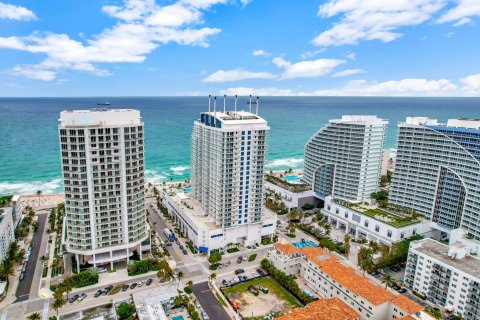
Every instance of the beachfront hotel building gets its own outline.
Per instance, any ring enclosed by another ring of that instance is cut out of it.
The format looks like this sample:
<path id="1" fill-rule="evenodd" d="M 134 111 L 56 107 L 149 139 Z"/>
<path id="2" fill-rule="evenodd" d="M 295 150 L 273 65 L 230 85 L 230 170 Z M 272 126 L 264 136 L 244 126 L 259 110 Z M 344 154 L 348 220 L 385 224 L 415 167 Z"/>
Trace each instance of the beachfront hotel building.
<path id="1" fill-rule="evenodd" d="M 425 239 L 411 242 L 404 279 L 407 287 L 425 296 L 430 302 L 443 307 L 448 311 L 458 313 L 466 320 L 476 320 L 480 319 L 480 261 L 477 257 L 469 255 L 466 246 L 459 242 L 456 242 L 449 246 L 431 239 Z"/>
<path id="2" fill-rule="evenodd" d="M 15 227 L 12 212 L 14 212 L 12 207 L 4 207 L 0 209 L 0 262 L 2 262 L 6 256 L 9 247 L 11 243 L 15 241 L 14 231 Z"/>
<path id="3" fill-rule="evenodd" d="M 225 248 L 228 243 L 238 243 L 245 245 L 259 243 L 263 237 L 270 237 L 274 234 L 276 225 L 276 216 L 264 210 L 264 179 L 269 127 L 266 120 L 254 113 L 242 111 L 226 111 L 225 106 L 223 112 L 216 111 L 202 112 L 198 120 L 194 121 L 191 150 L 191 193 L 171 192 L 166 194 L 166 207 L 173 216 L 177 226 L 184 232 L 201 251 L 210 251 Z"/>
<path id="4" fill-rule="evenodd" d="M 279 270 L 299 277 L 299 281 L 306 284 L 320 299 L 339 299 L 342 304 L 335 300 L 336 305 L 346 305 L 354 311 L 357 315 L 352 312 L 348 314 L 353 319 L 376 320 L 395 319 L 433 319 L 423 312 L 423 307 L 411 300 L 405 296 L 384 288 L 378 281 L 362 275 L 344 262 L 321 248 L 308 246 L 303 248 L 298 248 L 291 244 L 277 243 L 268 254 L 268 260 Z M 351 319 L 346 316 L 338 319 Z M 297 319 L 290 317 L 286 317 L 282 319 Z"/>
<path id="5" fill-rule="evenodd" d="M 431 220 L 433 227 L 447 234 L 458 228 L 462 228 L 475 240 L 480 240 L 480 119 L 451 119 L 445 124 L 438 123 L 437 120 L 424 117 L 408 117 L 405 122 L 399 124 L 399 131 L 396 163 L 391 185 L 389 200 L 393 203 L 413 209 Z"/>
<path id="6" fill-rule="evenodd" d="M 345 115 L 340 119 L 330 120 L 328 124 L 315 133 L 305 146 L 304 178 L 305 183 L 310 184 L 318 197 L 323 199 L 327 196 L 352 201 L 360 201 L 370 198 L 370 194 L 377 191 L 381 170 L 385 137 L 388 121 L 375 116 L 365 115 Z"/>
<path id="7" fill-rule="evenodd" d="M 109 264 L 112 269 L 114 262 L 128 260 L 135 250 L 141 255 L 142 251 L 142 242 L 148 249 L 149 233 L 147 229 L 144 193 L 144 127 L 139 111 L 127 109 L 90 109 L 90 110 L 61 111 L 59 122 L 59 137 L 65 198 L 65 245 L 67 253 L 75 255 L 77 266 L 87 262 L 95 266 Z"/>

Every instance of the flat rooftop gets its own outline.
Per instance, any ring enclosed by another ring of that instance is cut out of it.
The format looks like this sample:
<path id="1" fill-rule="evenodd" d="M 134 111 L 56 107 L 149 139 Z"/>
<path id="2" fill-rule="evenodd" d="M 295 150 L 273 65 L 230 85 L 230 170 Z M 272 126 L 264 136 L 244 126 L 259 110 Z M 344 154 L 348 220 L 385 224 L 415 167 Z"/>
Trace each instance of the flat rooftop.
<path id="1" fill-rule="evenodd" d="M 60 114 L 59 123 L 60 127 L 65 128 L 74 127 L 97 126 L 134 125 L 142 125 L 140 111 L 132 109 L 116 109 L 94 108 L 93 109 L 77 110 L 72 110 L 62 111 Z"/>
<path id="2" fill-rule="evenodd" d="M 342 119 L 333 119 L 328 122 L 333 123 L 350 123 L 369 124 L 379 124 L 381 125 L 388 124 L 388 120 L 380 118 L 375 115 L 342 115 Z"/>
<path id="3" fill-rule="evenodd" d="M 243 111 L 228 111 L 222 112 L 218 111 L 214 112 L 213 111 L 207 112 L 202 112 L 200 116 L 209 116 L 221 122 L 226 125 L 245 124 L 260 124 L 267 125 L 267 121 L 262 118 L 256 114 L 249 112 Z"/>
<path id="4" fill-rule="evenodd" d="M 467 254 L 465 258 L 459 259 L 453 259 L 448 256 L 449 246 L 446 245 L 432 239 L 427 238 L 427 239 L 420 240 L 412 242 L 412 245 L 414 249 L 423 254 L 453 267 L 477 278 L 480 279 L 480 260 Z"/>
<path id="5" fill-rule="evenodd" d="M 200 202 L 192 197 L 188 194 L 184 193 L 182 189 L 168 189 L 171 191 L 166 191 L 167 195 L 174 201 L 177 206 L 181 208 L 184 213 L 198 226 L 210 230 L 215 230 L 221 228 L 221 226 L 216 225 L 215 221 L 207 215 Z M 268 219 L 273 217 L 273 213 L 269 212 L 269 210 L 263 210 L 262 215 L 262 220 Z"/>

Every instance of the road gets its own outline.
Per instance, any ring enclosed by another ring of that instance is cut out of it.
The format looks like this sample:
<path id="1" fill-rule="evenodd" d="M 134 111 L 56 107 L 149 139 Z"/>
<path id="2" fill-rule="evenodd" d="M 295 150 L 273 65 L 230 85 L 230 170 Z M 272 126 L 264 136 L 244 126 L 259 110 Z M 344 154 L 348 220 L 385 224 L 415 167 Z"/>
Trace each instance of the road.
<path id="1" fill-rule="evenodd" d="M 47 219 L 47 214 L 38 214 L 37 217 L 38 217 L 39 227 L 37 231 L 33 236 L 34 246 L 30 255 L 23 280 L 19 282 L 16 293 L 17 298 L 16 302 L 24 301 L 29 299 L 32 283 L 34 279 L 35 271 L 36 267 L 40 267 L 40 262 L 38 261 L 40 250 L 42 246 L 42 239 L 45 234 L 45 227 Z M 38 285 L 38 281 L 34 282 Z M 42 249 L 45 250 L 45 248 Z"/>
<path id="2" fill-rule="evenodd" d="M 207 281 L 193 285 L 193 292 L 201 305 L 211 320 L 229 320 L 230 318 L 224 309 L 210 289 Z"/>

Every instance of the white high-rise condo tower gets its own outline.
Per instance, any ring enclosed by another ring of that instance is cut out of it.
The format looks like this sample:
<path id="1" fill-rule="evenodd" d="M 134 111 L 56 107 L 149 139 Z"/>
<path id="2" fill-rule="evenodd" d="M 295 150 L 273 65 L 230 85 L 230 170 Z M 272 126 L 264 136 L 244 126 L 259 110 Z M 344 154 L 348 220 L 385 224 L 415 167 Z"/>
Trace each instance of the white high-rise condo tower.
<path id="1" fill-rule="evenodd" d="M 445 124 L 438 123 L 436 119 L 430 119 L 426 117 L 408 117 L 405 123 L 399 123 L 399 129 L 397 159 L 390 189 L 390 202 L 413 209 L 431 219 L 435 228 L 448 233 L 453 229 L 462 228 L 472 237 L 476 240 L 480 239 L 480 119 L 451 119 Z"/>
<path id="2" fill-rule="evenodd" d="M 262 237 L 270 237 L 275 233 L 276 217 L 267 217 L 268 213 L 263 210 L 264 190 L 264 177 L 269 127 L 266 121 L 254 113 L 242 111 L 226 111 L 225 100 L 222 112 L 216 111 L 216 99 L 214 109 L 200 114 L 200 118 L 194 122 L 191 151 L 191 196 L 182 195 L 170 198 L 168 207 L 172 210 L 176 222 L 180 229 L 186 232 L 195 245 L 209 251 L 223 248 L 230 243 L 252 244 L 259 243 Z"/>
<path id="3" fill-rule="evenodd" d="M 323 199 L 327 196 L 353 201 L 361 201 L 370 197 L 371 193 L 376 192 L 378 188 L 386 130 L 388 121 L 371 115 L 345 115 L 340 119 L 330 120 L 329 123 L 312 136 L 305 148 L 304 178 L 305 182 L 311 185 L 317 196 Z"/>
<path id="4" fill-rule="evenodd" d="M 141 255 L 143 243 L 148 248 L 149 244 L 144 197 L 144 127 L 139 111 L 124 109 L 113 110 L 103 109 L 61 111 L 59 122 L 59 131 L 65 199 L 66 252 L 75 255 L 77 264 L 88 263 L 96 266 L 109 263 L 113 269 L 113 262 L 128 259 L 135 250 Z"/>

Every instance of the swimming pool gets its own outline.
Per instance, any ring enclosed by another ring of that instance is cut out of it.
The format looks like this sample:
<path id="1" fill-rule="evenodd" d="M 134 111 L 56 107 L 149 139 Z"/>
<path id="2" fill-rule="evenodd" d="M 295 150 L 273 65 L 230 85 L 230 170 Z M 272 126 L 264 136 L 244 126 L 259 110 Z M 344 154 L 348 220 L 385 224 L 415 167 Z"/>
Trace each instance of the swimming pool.
<path id="1" fill-rule="evenodd" d="M 181 315 L 176 316 L 172 317 L 172 320 L 184 320 L 183 316 Z"/>
<path id="2" fill-rule="evenodd" d="M 184 193 L 190 193 L 191 192 L 191 188 L 184 188 Z"/>
<path id="3" fill-rule="evenodd" d="M 284 178 L 285 181 L 289 182 L 296 181 L 300 180 L 300 177 L 295 175 L 285 175 Z"/>
<path id="4" fill-rule="evenodd" d="M 301 241 L 293 243 L 292 243 L 295 247 L 300 248 L 304 248 L 309 246 L 314 247 L 319 247 L 312 241 L 308 240 L 304 242 Z"/>

